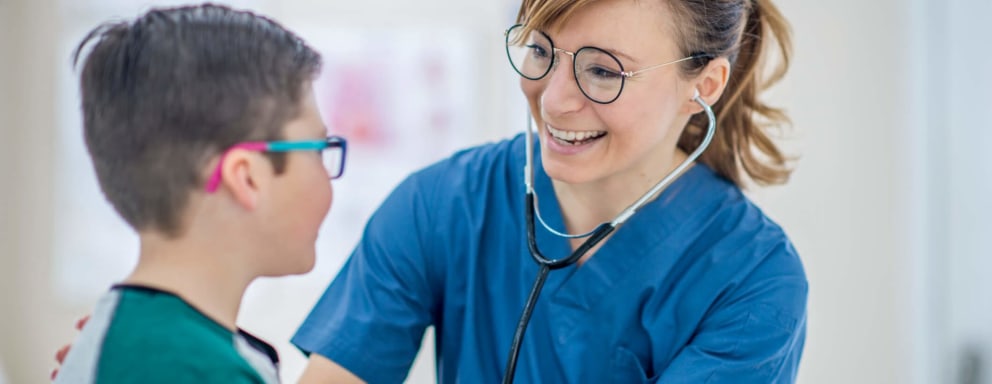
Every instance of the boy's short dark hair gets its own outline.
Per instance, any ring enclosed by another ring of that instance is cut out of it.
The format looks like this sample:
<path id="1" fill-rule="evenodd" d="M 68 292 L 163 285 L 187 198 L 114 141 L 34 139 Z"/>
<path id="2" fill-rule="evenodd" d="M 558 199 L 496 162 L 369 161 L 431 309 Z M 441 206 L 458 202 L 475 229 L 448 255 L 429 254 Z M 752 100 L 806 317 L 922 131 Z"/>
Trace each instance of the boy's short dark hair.
<path id="1" fill-rule="evenodd" d="M 285 122 L 297 117 L 303 92 L 319 71 L 322 57 L 298 37 L 268 18 L 218 5 L 206 5 L 154 9 L 131 22 L 107 23 L 96 28 L 83 39 L 73 55 L 74 63 L 79 61 L 83 49 L 89 42 L 95 42 L 84 62 L 81 77 L 81 93 L 85 141 L 104 195 L 124 219 L 137 230 L 154 229 L 174 237 L 180 233 L 180 219 L 191 191 L 205 183 L 202 171 L 209 160 L 230 146 L 242 141 L 280 139 Z M 272 154 L 271 158 L 277 172 L 282 172 L 285 158 Z"/>

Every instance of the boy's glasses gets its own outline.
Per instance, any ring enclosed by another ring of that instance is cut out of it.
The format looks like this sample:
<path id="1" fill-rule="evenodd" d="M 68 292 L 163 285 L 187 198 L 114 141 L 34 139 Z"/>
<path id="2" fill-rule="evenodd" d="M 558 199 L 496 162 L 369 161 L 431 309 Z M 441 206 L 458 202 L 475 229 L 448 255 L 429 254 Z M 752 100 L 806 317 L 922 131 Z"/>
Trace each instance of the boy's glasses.
<path id="1" fill-rule="evenodd" d="M 347 141 L 341 136 L 329 136 L 324 140 L 284 141 L 256 142 L 244 142 L 233 145 L 222 153 L 221 158 L 206 184 L 206 192 L 211 193 L 218 189 L 221 179 L 221 167 L 226 156 L 231 150 L 239 149 L 268 152 L 315 151 L 320 151 L 324 167 L 331 179 L 336 179 L 342 176 L 345 163 L 347 148 Z"/>
<path id="2" fill-rule="evenodd" d="M 528 80 L 539 80 L 545 77 L 557 63 L 558 52 L 571 56 L 573 63 L 573 74 L 580 90 L 588 99 L 600 104 L 610 104 L 618 98 L 624 86 L 626 79 L 634 77 L 644 72 L 681 62 L 711 56 L 706 54 L 696 54 L 680 59 L 652 66 L 635 71 L 625 71 L 619 59 L 609 52 L 597 47 L 582 47 L 574 53 L 555 47 L 550 37 L 539 31 L 531 31 L 528 36 L 523 35 L 523 24 L 517 24 L 505 31 L 507 55 L 512 66 L 517 73 Z"/>

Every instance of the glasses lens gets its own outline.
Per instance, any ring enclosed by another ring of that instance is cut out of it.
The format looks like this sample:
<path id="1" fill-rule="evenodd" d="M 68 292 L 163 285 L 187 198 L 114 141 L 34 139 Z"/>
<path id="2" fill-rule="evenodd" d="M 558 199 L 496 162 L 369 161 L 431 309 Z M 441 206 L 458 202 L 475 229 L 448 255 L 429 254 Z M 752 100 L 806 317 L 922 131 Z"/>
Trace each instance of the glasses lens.
<path id="1" fill-rule="evenodd" d="M 552 42 L 543 34 L 537 31 L 533 31 L 526 35 L 522 35 L 523 25 L 517 25 L 508 30 L 506 44 L 507 55 L 513 68 L 522 76 L 531 80 L 536 80 L 545 76 L 550 70 L 553 60 L 553 49 Z"/>
<path id="2" fill-rule="evenodd" d="M 322 158 L 324 166 L 330 178 L 334 179 L 338 178 L 343 174 L 344 166 L 344 157 L 345 153 L 344 148 L 336 146 L 325 148 L 322 154 Z"/>
<path id="3" fill-rule="evenodd" d="M 588 98 L 600 103 L 608 103 L 614 101 L 619 95 L 623 86 L 624 78 L 621 73 L 623 70 L 619 60 L 609 53 L 597 48 L 587 47 L 579 50 L 575 55 L 575 76 L 581 90 Z"/>

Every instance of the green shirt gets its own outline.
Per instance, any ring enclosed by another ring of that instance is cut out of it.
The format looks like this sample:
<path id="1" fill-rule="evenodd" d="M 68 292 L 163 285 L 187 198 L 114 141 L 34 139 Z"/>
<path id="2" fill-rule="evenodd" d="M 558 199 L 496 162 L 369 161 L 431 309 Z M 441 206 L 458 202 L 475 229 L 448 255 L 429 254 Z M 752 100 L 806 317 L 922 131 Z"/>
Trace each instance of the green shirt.
<path id="1" fill-rule="evenodd" d="M 56 383 L 278 383 L 278 357 L 273 347 L 243 331 L 233 332 L 209 318 L 174 294 L 151 288 L 131 285 L 119 285 L 113 287 L 99 302 L 84 330 L 76 341 L 59 372 Z"/>

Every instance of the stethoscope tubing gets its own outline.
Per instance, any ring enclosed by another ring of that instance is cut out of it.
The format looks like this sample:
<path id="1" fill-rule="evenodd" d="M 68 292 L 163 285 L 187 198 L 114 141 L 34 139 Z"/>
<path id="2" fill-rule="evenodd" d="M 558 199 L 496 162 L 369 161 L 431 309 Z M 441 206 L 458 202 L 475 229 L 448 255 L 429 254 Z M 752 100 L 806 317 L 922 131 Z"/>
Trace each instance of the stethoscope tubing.
<path id="1" fill-rule="evenodd" d="M 509 384 L 513 382 L 517 362 L 524 335 L 538 298 L 551 270 L 564 268 L 576 263 L 591 249 L 601 242 L 628 219 L 654 196 L 685 172 L 710 144 L 716 129 L 716 118 L 712 108 L 700 97 L 698 90 L 692 99 L 702 107 L 708 118 L 708 128 L 703 140 L 697 148 L 681 163 L 653 187 L 610 222 L 601 224 L 588 234 L 588 238 L 574 251 L 569 256 L 558 259 L 550 259 L 543 255 L 538 246 L 536 236 L 535 213 L 537 209 L 537 200 L 533 185 L 533 123 L 528 115 L 528 131 L 525 139 L 526 145 L 525 185 L 526 189 L 525 214 L 528 248 L 532 257 L 539 266 L 538 272 L 529 294 L 514 334 L 502 383 Z M 585 237 L 583 236 L 566 236 L 570 237 Z"/>

